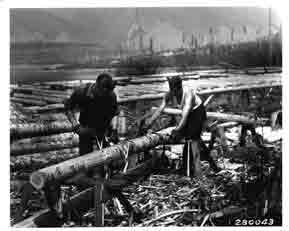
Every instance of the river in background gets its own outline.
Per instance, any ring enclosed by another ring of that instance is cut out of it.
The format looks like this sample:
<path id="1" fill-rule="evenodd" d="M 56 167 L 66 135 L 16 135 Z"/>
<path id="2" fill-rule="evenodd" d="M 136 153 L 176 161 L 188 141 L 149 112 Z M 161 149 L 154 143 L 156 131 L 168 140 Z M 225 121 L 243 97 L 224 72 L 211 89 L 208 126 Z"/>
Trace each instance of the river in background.
<path id="1" fill-rule="evenodd" d="M 94 80 L 99 73 L 107 71 L 112 72 L 115 70 L 111 69 L 99 69 L 101 68 L 95 69 L 73 69 L 65 70 L 61 69 L 51 70 L 44 70 L 48 65 L 19 65 L 15 66 L 11 66 L 10 71 L 10 84 L 23 83 L 41 82 L 50 81 L 58 81 L 81 80 Z"/>

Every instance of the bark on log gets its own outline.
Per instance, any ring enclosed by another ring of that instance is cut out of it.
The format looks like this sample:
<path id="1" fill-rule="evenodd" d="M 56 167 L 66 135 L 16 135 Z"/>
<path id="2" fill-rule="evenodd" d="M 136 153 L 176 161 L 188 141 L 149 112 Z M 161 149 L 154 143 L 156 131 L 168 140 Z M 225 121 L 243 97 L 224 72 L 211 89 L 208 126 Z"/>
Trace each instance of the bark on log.
<path id="1" fill-rule="evenodd" d="M 37 93 L 33 93 L 33 95 L 43 97 L 47 97 L 60 98 L 64 100 L 68 98 L 70 96 L 67 94 L 53 94 L 44 92 L 41 92 Z M 27 94 L 26 92 L 25 94 Z"/>
<path id="2" fill-rule="evenodd" d="M 46 93 L 51 95 L 55 94 L 56 95 L 68 96 L 72 93 L 70 92 L 63 91 L 51 90 L 42 89 L 38 88 L 34 88 L 30 86 L 24 87 L 26 86 L 21 86 L 23 87 L 18 87 L 13 89 L 15 93 L 16 92 L 23 92 L 32 94 L 35 93 Z"/>
<path id="3" fill-rule="evenodd" d="M 29 99 L 35 100 L 39 100 L 44 101 L 48 103 L 62 103 L 64 100 L 64 98 L 62 98 L 51 96 L 45 96 L 30 94 L 16 93 L 12 95 L 15 97 Z"/>
<path id="4" fill-rule="evenodd" d="M 82 171 L 86 171 L 99 166 L 110 163 L 112 161 L 123 160 L 127 157 L 125 156 L 140 152 L 145 151 L 162 144 L 168 143 L 170 139 L 170 133 L 173 128 L 169 128 L 159 132 L 134 139 L 127 141 L 125 141 L 113 146 L 99 150 L 93 152 L 52 166 L 42 169 L 31 174 L 30 179 L 31 184 L 37 189 L 43 188 L 47 183 L 57 181 L 61 181 L 73 176 L 77 173 Z"/>
<path id="5" fill-rule="evenodd" d="M 10 98 L 11 102 L 13 102 L 29 105 L 44 106 L 48 103 L 45 102 L 40 100 L 31 99 L 16 97 L 12 97 Z"/>
<path id="6" fill-rule="evenodd" d="M 230 114 L 214 112 L 207 112 L 207 115 L 208 119 L 223 121 L 233 122 L 237 122 L 245 124 L 258 125 L 263 125 L 267 120 L 268 119 L 263 119 L 255 120 L 245 116 L 239 115 Z M 164 113 L 171 115 L 181 115 L 182 111 L 180 109 L 170 108 L 165 108 L 163 112 Z M 153 107 L 153 109 L 156 109 L 156 107 Z"/>
<path id="7" fill-rule="evenodd" d="M 62 134 L 58 134 L 49 136 L 38 136 L 30 138 L 21 139 L 14 142 L 13 143 L 13 144 L 18 145 L 22 145 L 40 143 L 51 143 L 59 141 L 63 141 L 64 142 L 65 140 L 78 139 L 78 135 L 77 135 L 73 133 L 60 133 Z"/>
<path id="8" fill-rule="evenodd" d="M 28 154 L 38 153 L 51 151 L 55 150 L 59 150 L 69 148 L 77 147 L 78 145 L 78 139 L 69 139 L 71 140 L 67 140 L 50 143 L 29 143 L 20 145 L 18 144 L 12 144 L 10 147 L 10 155 L 12 156 L 16 156 Z"/>
<path id="9" fill-rule="evenodd" d="M 68 121 L 67 116 L 66 117 L 65 113 L 50 113 L 48 114 L 40 114 L 32 115 L 32 120 L 39 121 Z"/>
<path id="10" fill-rule="evenodd" d="M 37 113 L 54 112 L 52 111 L 59 112 L 64 111 L 64 104 L 49 104 L 51 105 L 47 105 L 43 107 L 36 106 L 32 107 L 28 107 L 24 109 L 28 112 Z"/>
<path id="11" fill-rule="evenodd" d="M 61 122 L 55 122 L 44 124 L 25 124 L 11 125 L 10 128 L 10 134 L 11 140 L 15 140 L 16 139 L 32 137 L 37 136 L 42 136 L 54 134 L 64 133 L 73 131 L 73 127 L 71 123 L 67 121 L 63 121 Z"/>
<path id="12" fill-rule="evenodd" d="M 64 149 L 56 151 L 45 152 L 41 153 L 37 153 L 30 155 L 20 156 L 14 157 L 16 156 L 11 156 L 10 159 L 10 170 L 13 172 L 21 170 L 27 169 L 31 171 L 33 169 L 35 170 L 43 168 L 53 164 L 56 164 L 63 161 L 79 156 L 79 153 L 78 148 L 72 148 L 67 149 Z"/>
<path id="13" fill-rule="evenodd" d="M 138 180 L 143 177 L 147 176 L 157 168 L 158 164 L 159 156 L 157 158 L 153 158 L 134 168 L 128 170 L 125 174 L 121 173 L 113 177 L 109 180 L 107 182 L 110 186 L 114 186 L 121 190 L 123 188 Z M 49 210 L 50 209 L 45 209 L 30 217 L 14 225 L 13 228 L 21 228 L 44 227 L 57 227 L 61 226 L 63 221 L 59 220 L 54 212 Z M 94 199 L 93 196 L 94 188 L 89 188 L 70 198 L 70 204 L 64 204 L 63 207 L 64 213 L 66 213 L 73 208 L 77 209 L 78 213 L 82 213 L 87 211 L 93 204 Z M 112 194 L 106 190 L 103 194 L 104 198 L 103 199 L 104 202 L 112 198 Z M 77 219 L 73 213 L 71 219 L 73 220 Z"/>

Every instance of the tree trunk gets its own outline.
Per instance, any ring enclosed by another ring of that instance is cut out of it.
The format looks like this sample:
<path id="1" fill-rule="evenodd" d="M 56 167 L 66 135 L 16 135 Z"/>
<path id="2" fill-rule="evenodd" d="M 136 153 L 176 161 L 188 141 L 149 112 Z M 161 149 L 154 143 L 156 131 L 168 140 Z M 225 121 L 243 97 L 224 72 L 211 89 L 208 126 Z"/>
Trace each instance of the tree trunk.
<path id="1" fill-rule="evenodd" d="M 258 125 L 263 125 L 267 120 L 268 119 L 263 119 L 255 120 L 245 116 L 241 115 L 237 115 L 224 113 L 212 112 L 207 112 L 207 115 L 208 119 L 223 121 L 233 122 L 237 122 L 245 124 Z M 170 108 L 165 108 L 163 112 L 164 113 L 171 115 L 181 115 L 182 111 L 180 109 Z M 156 107 L 153 107 L 153 109 L 156 109 Z"/>
<path id="2" fill-rule="evenodd" d="M 31 155 L 19 156 L 11 156 L 10 159 L 10 170 L 13 172 L 21 170 L 22 171 L 26 169 L 31 170 L 29 171 L 44 168 L 50 165 L 59 163 L 60 162 L 79 156 L 79 153 L 78 148 L 72 148 L 68 149 L 65 149 L 40 153 L 36 153 Z"/>
<path id="3" fill-rule="evenodd" d="M 36 94 L 38 93 L 42 94 L 40 93 L 46 93 L 51 95 L 55 94 L 56 95 L 60 95 L 65 97 L 66 95 L 67 97 L 72 93 L 64 91 L 50 90 L 42 89 L 38 88 L 34 88 L 30 86 L 23 86 L 19 87 L 19 86 L 13 89 L 14 92 L 20 92 L 33 94 L 36 93 Z"/>
<path id="4" fill-rule="evenodd" d="M 48 103 L 45 102 L 40 100 L 35 99 L 31 99 L 16 97 L 12 97 L 10 98 L 11 102 L 13 102 L 29 105 L 44 106 Z"/>
<path id="5" fill-rule="evenodd" d="M 43 136 L 47 135 L 71 132 L 73 131 L 73 127 L 71 123 L 68 121 L 63 121 L 59 122 L 55 122 L 43 124 L 36 124 L 36 123 L 12 125 L 10 127 L 10 136 L 12 140 L 31 137 L 39 136 Z"/>
<path id="6" fill-rule="evenodd" d="M 46 184 L 50 182 L 61 181 L 66 179 L 82 171 L 87 171 L 93 168 L 106 164 L 108 164 L 112 161 L 123 160 L 127 157 L 125 156 L 140 152 L 145 151 L 162 144 L 168 143 L 170 139 L 170 133 L 172 128 L 168 128 L 159 132 L 134 139 L 127 141 L 125 141 L 113 146 L 99 150 L 93 152 L 52 166 L 42 169 L 31 174 L 30 179 L 31 184 L 37 189 L 43 188 Z"/>
<path id="7" fill-rule="evenodd" d="M 44 107 L 34 106 L 25 108 L 26 111 L 28 112 L 37 113 L 54 112 L 59 112 L 64 111 L 64 104 L 49 104 L 51 105 L 42 106 Z"/>
<path id="8" fill-rule="evenodd" d="M 121 173 L 104 182 L 112 186 L 116 187 L 120 190 L 125 187 L 138 180 L 148 175 L 155 170 L 158 166 L 159 155 L 157 158 L 153 157 L 153 158 L 134 168 L 129 170 L 123 174 Z M 18 223 L 13 226 L 15 228 L 19 227 L 20 228 L 45 227 L 54 227 L 61 226 L 63 223 L 59 221 L 59 220 L 54 212 L 49 210 L 50 209 L 46 209 Z M 89 188 L 81 192 L 70 198 L 70 204 L 63 204 L 63 213 L 65 214 L 73 208 L 75 208 L 80 214 L 86 212 L 93 204 L 94 199 L 93 196 L 94 188 Z M 103 195 L 103 202 L 104 202 L 112 198 L 113 195 L 105 188 Z M 72 212 L 71 220 L 77 220 L 77 217 Z"/>
<path id="9" fill-rule="evenodd" d="M 50 151 L 63 149 L 77 147 L 78 145 L 78 139 L 72 139 L 68 140 L 64 140 L 51 143 L 38 143 L 30 144 L 32 143 L 22 144 L 12 144 L 10 147 L 10 155 L 13 156 L 17 156 L 21 155 L 37 153 L 46 152 Z"/>
<path id="10" fill-rule="evenodd" d="M 14 96 L 13 97 L 29 99 L 34 100 L 39 100 L 44 101 L 48 103 L 62 103 L 64 100 L 64 98 L 61 98 L 53 96 L 54 95 L 49 96 L 45 96 L 30 94 L 16 93 L 12 95 Z"/>

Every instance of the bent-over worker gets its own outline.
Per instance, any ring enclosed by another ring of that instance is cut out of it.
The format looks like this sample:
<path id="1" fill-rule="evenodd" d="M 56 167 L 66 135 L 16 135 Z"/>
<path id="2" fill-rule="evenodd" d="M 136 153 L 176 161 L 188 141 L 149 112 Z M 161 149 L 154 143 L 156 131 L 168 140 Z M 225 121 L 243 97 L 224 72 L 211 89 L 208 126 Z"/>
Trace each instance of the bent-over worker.
<path id="1" fill-rule="evenodd" d="M 93 142 L 95 137 L 100 149 L 108 145 L 105 136 L 111 132 L 111 120 L 117 113 L 117 99 L 113 90 L 115 86 L 115 83 L 109 74 L 103 73 L 98 76 L 95 83 L 89 83 L 76 89 L 65 103 L 66 113 L 69 120 L 75 128 L 73 131 L 79 135 L 79 154 L 82 155 L 93 151 Z M 79 120 L 77 120 L 73 111 L 76 108 L 80 110 Z"/>
<path id="2" fill-rule="evenodd" d="M 201 139 L 201 134 L 205 123 L 207 118 L 206 111 L 205 107 L 200 97 L 196 94 L 195 90 L 191 88 L 184 90 L 181 77 L 175 76 L 168 79 L 169 87 L 169 92 L 166 93 L 159 108 L 155 111 L 151 118 L 147 121 L 146 129 L 149 129 L 154 121 L 158 118 L 163 111 L 166 106 L 170 106 L 182 109 L 181 120 L 171 134 L 173 140 L 178 140 L 181 138 L 185 138 L 185 140 L 198 140 L 201 148 L 201 159 L 208 161 L 211 167 L 215 172 L 220 170 L 210 155 L 210 151 Z M 183 151 L 183 170 L 185 170 L 187 156 L 185 153 L 187 141 Z M 193 157 L 189 159 L 193 162 Z"/>
<path id="3" fill-rule="evenodd" d="M 113 136 L 111 124 L 113 117 L 118 114 L 117 98 L 114 92 L 115 82 L 109 74 L 103 73 L 98 76 L 95 83 L 90 83 L 80 87 L 74 91 L 69 99 L 65 102 L 66 114 L 75 129 L 73 131 L 79 135 L 79 154 L 82 155 L 93 151 L 93 145 L 96 140 L 99 149 L 106 148 L 109 144 L 106 138 L 108 135 L 114 143 L 118 140 L 116 136 Z M 79 174 L 70 180 L 70 183 L 75 184 L 81 187 L 94 186 L 94 177 L 101 181 L 105 178 L 106 171 L 109 168 L 98 167 L 84 174 Z M 134 217 L 140 216 L 131 205 L 127 199 L 121 194 L 121 189 L 115 188 L 108 184 L 106 184 L 106 191 L 112 194 L 113 196 L 118 198 L 128 212 L 132 213 Z M 79 120 L 77 122 L 73 109 L 77 108 L 80 110 Z"/>

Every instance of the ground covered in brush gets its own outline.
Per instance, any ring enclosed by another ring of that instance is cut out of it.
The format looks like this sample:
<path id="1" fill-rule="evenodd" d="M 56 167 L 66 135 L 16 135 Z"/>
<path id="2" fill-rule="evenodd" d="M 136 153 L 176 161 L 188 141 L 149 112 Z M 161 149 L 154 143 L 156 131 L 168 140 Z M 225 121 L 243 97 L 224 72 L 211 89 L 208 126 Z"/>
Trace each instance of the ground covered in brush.
<path id="1" fill-rule="evenodd" d="M 190 178 L 182 175 L 174 163 L 147 178 L 133 184 L 123 190 L 124 195 L 128 198 L 132 205 L 138 208 L 142 213 L 141 220 L 133 221 L 127 212 L 115 200 L 108 201 L 105 205 L 105 226 L 182 226 L 253 225 L 281 225 L 281 207 L 282 203 L 281 196 L 281 141 L 269 144 L 265 144 L 265 148 L 259 148 L 252 144 L 243 147 L 235 146 L 227 153 L 220 155 L 218 150 L 214 148 L 215 154 L 219 153 L 217 158 L 218 164 L 223 170 L 218 173 L 212 172 L 206 160 L 201 162 L 202 174 L 199 178 Z M 35 191 L 33 195 L 34 199 L 30 201 L 29 207 L 22 218 L 31 216 L 34 212 L 47 207 L 43 194 Z M 12 187 L 11 196 L 11 216 L 12 222 L 17 213 L 17 209 L 21 202 L 19 192 L 16 187 Z M 94 218 L 93 209 L 83 216 L 82 225 L 68 221 L 63 225 L 68 227 L 83 226 L 92 226 Z M 78 193 L 77 188 L 73 188 L 71 193 Z M 12 178 L 19 178 L 16 173 Z M 20 173 L 24 179 L 26 174 Z"/>

